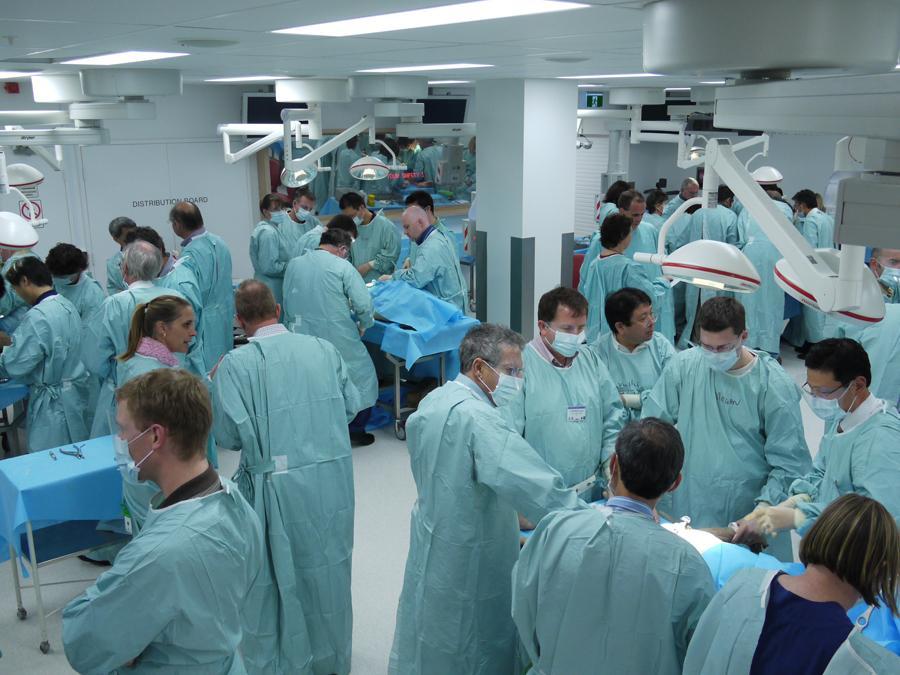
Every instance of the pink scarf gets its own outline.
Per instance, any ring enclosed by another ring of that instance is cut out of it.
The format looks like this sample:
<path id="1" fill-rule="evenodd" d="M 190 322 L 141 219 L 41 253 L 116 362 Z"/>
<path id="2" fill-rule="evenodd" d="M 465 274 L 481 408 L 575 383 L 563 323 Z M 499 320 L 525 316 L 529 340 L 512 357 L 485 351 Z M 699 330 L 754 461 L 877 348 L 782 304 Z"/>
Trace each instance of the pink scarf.
<path id="1" fill-rule="evenodd" d="M 140 341 L 136 353 L 143 356 L 156 359 L 166 366 L 171 367 L 177 366 L 179 362 L 172 352 L 162 343 L 150 337 L 143 337 Z"/>

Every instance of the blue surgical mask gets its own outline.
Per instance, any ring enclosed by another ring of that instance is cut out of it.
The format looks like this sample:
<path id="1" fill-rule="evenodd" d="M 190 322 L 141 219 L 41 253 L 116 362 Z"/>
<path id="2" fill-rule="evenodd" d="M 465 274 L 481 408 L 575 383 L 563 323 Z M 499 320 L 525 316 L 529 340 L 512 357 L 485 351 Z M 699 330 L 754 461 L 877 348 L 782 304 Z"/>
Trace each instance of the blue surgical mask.
<path id="1" fill-rule="evenodd" d="M 115 460 L 118 469 L 124 480 L 133 483 L 143 482 L 139 479 L 139 469 L 154 452 L 152 448 L 139 463 L 135 463 L 130 454 L 129 449 L 130 443 L 134 442 L 150 431 L 150 427 L 130 440 L 126 441 L 116 434 L 113 437 Z"/>
<path id="2" fill-rule="evenodd" d="M 805 391 L 802 391 L 803 396 L 807 403 L 815 414 L 821 419 L 827 423 L 839 422 L 850 413 L 843 409 L 840 405 L 839 401 L 846 393 L 850 386 L 847 386 L 837 397 L 830 399 L 825 399 L 810 394 Z M 850 408 L 855 404 L 856 396 L 851 403 Z"/>
<path id="3" fill-rule="evenodd" d="M 301 208 L 297 208 L 295 212 L 298 218 L 303 221 L 307 220 L 310 216 L 311 212 L 305 209 Z"/>
<path id="4" fill-rule="evenodd" d="M 551 345 L 550 345 L 553 350 L 565 357 L 570 358 L 577 354 L 580 346 L 585 342 L 585 334 L 583 331 L 577 334 L 566 333 L 554 328 L 555 336 Z"/>
<path id="5" fill-rule="evenodd" d="M 900 281 L 900 269 L 885 267 L 880 277 L 881 281 L 889 285 L 896 287 Z"/>
<path id="6" fill-rule="evenodd" d="M 362 225 L 363 221 L 361 216 L 354 216 L 353 219 L 354 224 L 358 227 Z"/>
<path id="7" fill-rule="evenodd" d="M 523 379 L 500 373 L 485 361 L 489 368 L 498 375 L 498 383 L 496 387 L 489 395 L 495 406 L 501 406 L 507 404 L 515 398 L 523 386 Z"/>
<path id="8" fill-rule="evenodd" d="M 722 372 L 730 370 L 738 362 L 741 346 L 740 342 L 735 348 L 727 351 L 719 352 L 713 352 L 707 349 L 700 347 L 702 353 L 705 358 L 708 365 L 714 370 Z"/>
<path id="9" fill-rule="evenodd" d="M 287 218 L 287 214 L 283 211 L 274 211 L 276 212 L 271 212 L 270 216 L 270 220 L 275 223 L 280 225 L 284 223 Z"/>

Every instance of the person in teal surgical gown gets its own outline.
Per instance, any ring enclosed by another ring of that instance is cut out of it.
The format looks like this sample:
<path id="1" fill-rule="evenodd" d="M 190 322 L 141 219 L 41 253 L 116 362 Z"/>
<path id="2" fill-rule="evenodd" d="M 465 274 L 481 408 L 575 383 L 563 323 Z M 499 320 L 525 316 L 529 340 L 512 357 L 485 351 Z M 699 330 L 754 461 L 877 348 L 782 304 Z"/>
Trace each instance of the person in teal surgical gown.
<path id="1" fill-rule="evenodd" d="M 685 450 L 675 427 L 659 420 L 649 419 L 629 423 L 619 435 L 612 461 L 611 496 L 604 506 L 589 510 L 552 513 L 543 519 L 523 549 L 513 572 L 513 617 L 534 672 L 556 675 L 599 672 L 680 675 L 690 639 L 716 589 L 707 564 L 695 548 L 658 524 L 653 510 L 662 493 L 678 489 Z"/>
<path id="2" fill-rule="evenodd" d="M 123 251 L 125 244 L 125 238 L 129 231 L 138 226 L 130 217 L 120 216 L 112 219 L 108 227 L 110 236 L 117 245 L 119 249 L 106 260 L 106 293 L 110 295 L 126 289 L 127 285 L 122 276 L 121 266 Z"/>
<path id="3" fill-rule="evenodd" d="M 816 194 L 811 190 L 806 189 L 798 191 L 793 197 L 794 207 L 798 218 L 797 225 L 803 236 L 814 249 L 835 249 L 834 238 L 834 222 L 831 216 L 821 211 L 817 206 Z M 826 315 L 819 310 L 803 305 L 802 314 L 804 330 L 802 335 L 804 339 L 802 343 L 807 342 L 813 344 L 831 336 L 826 333 Z"/>
<path id="4" fill-rule="evenodd" d="M 685 659 L 684 672 L 699 675 L 743 675 L 747 673 L 823 673 L 827 675 L 889 675 L 900 672 L 900 658 L 862 634 L 874 605 L 886 606 L 895 616 L 898 611 L 897 577 L 900 573 L 900 535 L 890 514 L 875 500 L 859 495 L 846 495 L 828 507 L 800 544 L 800 561 L 807 566 L 799 576 L 788 576 L 776 570 L 744 569 L 733 576 L 707 607 L 694 634 Z M 853 624 L 845 613 L 861 598 L 871 608 Z"/>
<path id="5" fill-rule="evenodd" d="M 118 391 L 116 446 L 121 449 L 120 470 L 164 487 L 156 496 L 142 532 L 120 551 L 112 568 L 102 574 L 93 585 L 67 605 L 62 615 L 62 641 L 69 664 L 79 673 L 216 673 L 239 675 L 246 673 L 240 650 L 245 624 L 259 619 L 246 613 L 247 602 L 268 590 L 256 582 L 265 573 L 260 520 L 232 482 L 220 478 L 205 459 L 205 442 L 212 424 L 211 404 L 205 384 L 182 369 L 157 369 L 132 380 Z M 152 405 L 157 400 L 169 401 L 169 406 Z"/>
<path id="6" fill-rule="evenodd" d="M 538 333 L 523 351 L 524 385 L 518 395 L 500 408 L 513 427 L 521 431 L 525 439 L 549 465 L 558 471 L 567 485 L 574 486 L 592 478 L 605 483 L 603 468 L 608 462 L 614 448 L 616 436 L 626 420 L 626 415 L 609 371 L 597 354 L 583 343 L 588 307 L 586 299 L 575 290 L 561 287 L 548 291 L 538 303 Z"/>
<path id="7" fill-rule="evenodd" d="M 376 215 L 366 207 L 365 201 L 358 193 L 350 192 L 341 197 L 339 204 L 343 214 L 353 218 L 358 230 L 355 242 L 352 247 L 350 260 L 367 283 L 381 276 L 393 273 L 400 253 L 400 235 L 396 226 L 380 212 Z"/>
<path id="8" fill-rule="evenodd" d="M 797 387 L 780 365 L 764 353 L 752 351 L 743 346 L 747 338 L 745 314 L 742 305 L 732 298 L 718 297 L 705 302 L 700 312 L 700 346 L 677 354 L 670 362 L 643 404 L 642 417 L 658 417 L 677 425 L 687 448 L 683 484 L 677 492 L 662 501 L 659 508 L 676 519 L 688 515 L 696 528 L 722 527 L 747 515 L 758 506 L 777 505 L 783 501 L 792 482 L 810 471 L 811 460 L 804 436 Z M 791 557 L 790 538 L 780 537 L 770 542 L 770 552 L 784 561 Z"/>
<path id="9" fill-rule="evenodd" d="M 629 420 L 639 419 L 643 402 L 660 377 L 666 365 L 675 355 L 675 348 L 663 335 L 654 331 L 656 323 L 650 298 L 640 289 L 624 288 L 607 297 L 605 308 L 605 317 L 611 331 L 597 340 L 593 346 L 608 370 L 624 404 Z"/>
<path id="10" fill-rule="evenodd" d="M 885 308 L 885 316 L 881 321 L 865 327 L 854 325 L 841 321 L 834 321 L 834 337 L 848 337 L 858 341 L 867 353 L 871 364 L 871 384 L 869 388 L 872 394 L 890 403 L 897 404 L 900 400 L 900 325 L 900 305 L 888 304 Z"/>
<path id="11" fill-rule="evenodd" d="M 420 206 L 411 206 L 404 211 L 402 218 L 404 231 L 410 239 L 416 241 L 418 247 L 415 263 L 410 267 L 379 278 L 382 282 L 390 279 L 403 281 L 416 288 L 423 289 L 438 298 L 455 306 L 465 315 L 468 296 L 467 283 L 462 273 L 456 252 L 456 243 L 430 223 L 430 218 Z"/>
<path id="12" fill-rule="evenodd" d="M 516 511 L 537 524 L 549 511 L 587 507 L 563 481 L 505 421 L 494 405 L 506 402 L 517 390 L 524 340 L 510 329 L 486 323 L 470 330 L 460 345 L 461 375 L 427 395 L 407 423 L 411 467 L 418 493 L 411 517 L 409 549 L 389 665 L 390 675 L 461 673 L 469 675 L 494 675 L 514 672 L 517 666 L 516 631 L 511 615 L 511 572 L 520 550 Z"/>
<path id="13" fill-rule="evenodd" d="M 631 244 L 632 232 L 632 218 L 623 214 L 614 214 L 606 219 L 601 227 L 601 235 L 602 249 L 597 258 L 591 261 L 581 275 L 579 290 L 588 300 L 590 306 L 587 327 L 587 338 L 590 343 L 610 330 L 603 318 L 603 312 L 606 299 L 611 293 L 626 287 L 638 288 L 656 301 L 656 290 L 654 284 L 647 276 L 640 264 L 622 254 Z M 654 302 L 655 312 L 657 306 Z"/>
<path id="14" fill-rule="evenodd" d="M 249 603 L 245 611 L 255 622 L 242 648 L 250 672 L 300 673 L 348 675 L 350 671 L 352 626 L 351 573 L 354 520 L 353 466 L 347 424 L 362 406 L 348 367 L 333 346 L 323 339 L 291 333 L 278 320 L 278 311 L 270 291 L 260 283 L 250 279 L 239 286 L 235 296 L 237 316 L 251 343 L 226 355 L 213 377 L 214 433 L 220 446 L 241 451 L 240 465 L 234 480 L 261 520 L 271 575 L 271 592 L 278 602 Z M 309 670 L 303 668 L 310 654 L 312 658 Z"/>
<path id="15" fill-rule="evenodd" d="M 290 219 L 282 208 L 281 197 L 275 194 L 267 194 L 260 202 L 260 210 L 264 219 L 258 223 L 251 235 L 249 252 L 255 278 L 266 284 L 272 291 L 279 305 L 282 301 L 282 287 L 285 268 L 292 257 L 295 246 L 299 237 L 293 238 L 289 236 L 288 227 L 292 230 L 299 229 L 296 223 L 287 224 Z"/>
<path id="16" fill-rule="evenodd" d="M 194 203 L 180 202 L 171 209 L 169 217 L 174 233 L 182 239 L 181 260 L 194 274 L 200 287 L 203 309 L 198 332 L 203 338 L 204 363 L 211 369 L 226 352 L 233 348 L 233 333 L 234 311 L 232 280 L 232 263 L 230 251 L 222 238 L 206 230 L 200 209 Z"/>
<path id="17" fill-rule="evenodd" d="M 27 422 L 28 450 L 33 452 L 88 439 L 89 429 L 85 421 L 90 388 L 89 377 L 80 360 L 80 318 L 74 306 L 53 289 L 51 274 L 45 265 L 35 257 L 27 256 L 16 261 L 6 273 L 6 279 L 28 309 L 12 336 L 2 335 L 5 348 L 0 356 L 0 377 L 16 379 L 30 388 Z"/>

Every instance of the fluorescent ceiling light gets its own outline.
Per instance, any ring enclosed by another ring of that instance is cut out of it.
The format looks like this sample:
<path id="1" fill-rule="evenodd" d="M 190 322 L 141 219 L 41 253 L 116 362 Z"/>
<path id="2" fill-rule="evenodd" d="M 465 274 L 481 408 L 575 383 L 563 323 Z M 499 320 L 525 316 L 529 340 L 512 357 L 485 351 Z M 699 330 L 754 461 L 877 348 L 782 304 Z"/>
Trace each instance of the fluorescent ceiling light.
<path id="1" fill-rule="evenodd" d="M 596 83 L 594 84 L 580 84 L 579 83 L 578 88 L 585 88 L 594 89 L 606 86 L 605 84 L 601 83 Z"/>
<path id="2" fill-rule="evenodd" d="M 189 55 L 188 53 L 163 52 L 143 51 L 126 51 L 64 61 L 60 63 L 70 65 L 93 65 L 106 66 L 157 60 L 179 57 Z"/>
<path id="3" fill-rule="evenodd" d="M 689 87 L 668 87 L 670 88 L 665 88 L 664 91 L 689 91 L 692 89 Z"/>
<path id="4" fill-rule="evenodd" d="M 579 80 L 584 79 L 619 79 L 634 78 L 657 77 L 661 77 L 662 75 L 651 73 L 625 73 L 623 74 L 611 74 L 591 75 L 569 76 L 563 76 L 556 78 L 559 79 Z"/>
<path id="5" fill-rule="evenodd" d="M 586 8 L 591 5 L 575 2 L 552 0 L 481 0 L 470 2 L 335 21 L 276 30 L 271 32 L 286 34 L 333 37 L 342 37 L 473 22 Z"/>
<path id="6" fill-rule="evenodd" d="M 263 75 L 259 76 L 251 76 L 229 77 L 205 79 L 204 82 L 219 83 L 236 83 L 243 82 L 266 81 L 272 81 L 285 79 L 289 79 L 288 76 L 276 76 Z"/>
<path id="7" fill-rule="evenodd" d="M 726 84 L 726 80 L 715 80 L 713 81 L 701 81 L 700 84 L 709 85 L 722 85 Z"/>
<path id="8" fill-rule="evenodd" d="M 428 81 L 428 85 L 442 85 L 463 84 L 467 84 L 472 82 L 469 80 L 435 80 L 431 81 Z"/>
<path id="9" fill-rule="evenodd" d="M 0 70 L 0 79 L 15 79 L 29 77 L 40 73 L 36 71 L 32 72 L 16 71 L 4 71 Z"/>
<path id="10" fill-rule="evenodd" d="M 492 65 L 482 64 L 456 63 L 458 64 L 440 64 L 434 65 L 412 66 L 390 67 L 359 70 L 355 72 L 362 73 L 389 73 L 412 72 L 441 71 L 439 70 L 456 70 L 493 67 Z"/>

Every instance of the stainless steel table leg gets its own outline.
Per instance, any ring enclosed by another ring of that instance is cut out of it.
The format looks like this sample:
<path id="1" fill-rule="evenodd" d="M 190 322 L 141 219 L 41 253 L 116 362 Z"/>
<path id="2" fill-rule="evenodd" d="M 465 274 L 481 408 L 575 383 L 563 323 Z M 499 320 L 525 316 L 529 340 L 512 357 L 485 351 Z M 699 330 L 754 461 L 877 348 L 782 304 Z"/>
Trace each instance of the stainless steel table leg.
<path id="1" fill-rule="evenodd" d="M 20 620 L 24 620 L 27 616 L 27 612 L 23 605 L 21 591 L 21 585 L 18 572 L 18 558 L 12 544 L 9 544 L 9 550 L 10 564 L 12 573 L 17 604 L 17 616 Z"/>
<path id="2" fill-rule="evenodd" d="M 26 520 L 26 531 L 29 549 L 33 578 L 33 584 L 39 616 L 42 640 L 40 646 L 40 650 L 46 654 L 49 650 L 49 645 L 46 618 L 41 592 L 38 566 L 31 522 Z"/>

